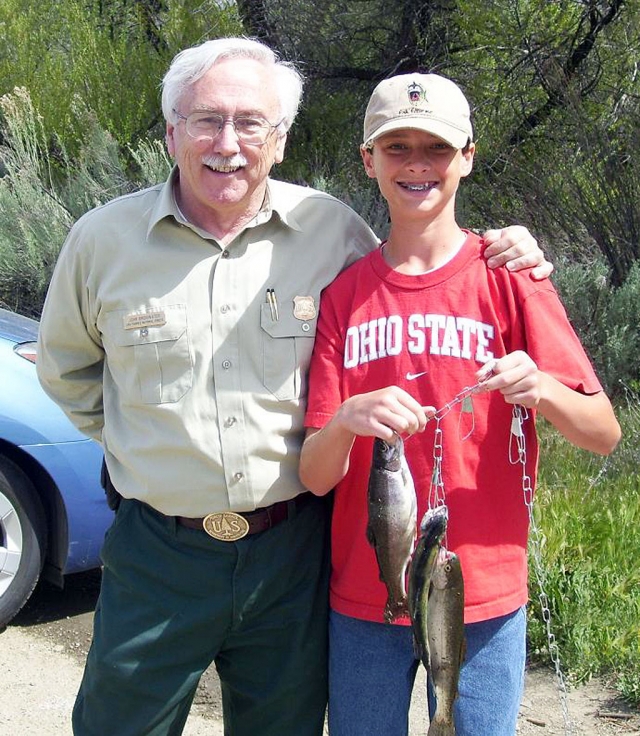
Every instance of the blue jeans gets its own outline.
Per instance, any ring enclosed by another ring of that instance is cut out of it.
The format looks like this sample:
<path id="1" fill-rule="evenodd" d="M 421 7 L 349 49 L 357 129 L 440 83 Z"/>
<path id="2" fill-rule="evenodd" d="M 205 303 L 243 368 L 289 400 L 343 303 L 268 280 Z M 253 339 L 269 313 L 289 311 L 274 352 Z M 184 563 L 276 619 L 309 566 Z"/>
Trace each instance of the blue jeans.
<path id="1" fill-rule="evenodd" d="M 406 736 L 408 732 L 408 715 L 415 676 L 420 662 L 415 658 L 411 628 L 359 620 L 331 611 L 329 634 L 329 729 L 331 736 Z M 455 702 L 454 714 L 457 736 L 514 736 L 523 687 L 526 649 L 526 611 L 523 607 L 509 615 L 465 626 L 466 655 L 459 682 L 459 696 Z M 430 711 L 434 700 L 430 696 Z"/>

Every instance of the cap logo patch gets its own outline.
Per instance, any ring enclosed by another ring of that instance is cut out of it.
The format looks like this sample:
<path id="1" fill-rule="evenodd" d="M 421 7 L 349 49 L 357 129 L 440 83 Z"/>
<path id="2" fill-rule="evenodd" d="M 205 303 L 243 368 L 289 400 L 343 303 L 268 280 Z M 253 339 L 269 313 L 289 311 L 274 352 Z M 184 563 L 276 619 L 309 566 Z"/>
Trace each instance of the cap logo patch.
<path id="1" fill-rule="evenodd" d="M 408 96 L 409 100 L 413 103 L 417 102 L 422 98 L 426 99 L 424 90 L 421 85 L 414 81 L 408 86 L 407 91 Z"/>

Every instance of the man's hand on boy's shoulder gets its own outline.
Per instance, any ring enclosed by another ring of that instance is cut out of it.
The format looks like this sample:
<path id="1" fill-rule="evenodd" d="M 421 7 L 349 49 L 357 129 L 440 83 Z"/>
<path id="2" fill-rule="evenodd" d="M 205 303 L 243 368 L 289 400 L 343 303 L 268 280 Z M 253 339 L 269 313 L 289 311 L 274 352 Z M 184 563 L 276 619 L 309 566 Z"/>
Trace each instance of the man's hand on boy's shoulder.
<path id="1" fill-rule="evenodd" d="M 508 270 L 515 271 L 532 268 L 532 275 L 534 279 L 541 280 L 548 278 L 554 268 L 546 259 L 536 240 L 524 226 L 516 225 L 499 229 L 492 229 L 485 231 L 482 235 L 484 241 L 487 245 L 484 255 L 490 268 L 496 268 L 505 265 Z"/>

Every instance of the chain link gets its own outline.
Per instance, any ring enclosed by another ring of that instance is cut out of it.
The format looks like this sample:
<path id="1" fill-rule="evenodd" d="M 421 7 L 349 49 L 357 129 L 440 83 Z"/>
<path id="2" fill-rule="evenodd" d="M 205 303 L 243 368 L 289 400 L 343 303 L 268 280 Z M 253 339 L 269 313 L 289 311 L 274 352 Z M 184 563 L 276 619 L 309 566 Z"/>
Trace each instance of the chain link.
<path id="1" fill-rule="evenodd" d="M 542 559 L 542 548 L 544 544 L 544 536 L 538 526 L 534 514 L 534 497 L 532 483 L 526 468 L 527 455 L 525 435 L 523 429 L 523 423 L 528 417 L 528 413 L 525 408 L 519 405 L 514 405 L 512 412 L 512 421 L 509 452 L 509 459 L 512 464 L 520 463 L 522 468 L 522 487 L 524 499 L 528 512 L 530 530 L 529 535 L 529 548 L 534 572 L 539 591 L 538 597 L 543 621 L 545 625 L 549 655 L 554 666 L 563 717 L 565 733 L 569 736 L 575 736 L 575 726 L 571 720 L 568 708 L 567 688 L 565 678 L 561 668 L 559 647 L 552 629 L 550 603 L 545 591 L 546 577 Z M 514 445 L 516 451 L 513 455 Z"/>
<path id="2" fill-rule="evenodd" d="M 473 385 L 463 388 L 452 400 L 436 411 L 432 418 L 437 422 L 434 436 L 433 459 L 433 467 L 427 508 L 431 509 L 445 504 L 445 492 L 442 472 L 443 452 L 443 432 L 441 428 L 441 420 L 459 404 L 463 403 L 480 390 L 484 381 L 493 373 L 490 369 L 482 380 Z"/>
<path id="3" fill-rule="evenodd" d="M 443 445 L 442 441 L 443 433 L 440 424 L 441 418 L 436 416 L 436 427 L 434 436 L 433 455 L 433 468 L 429 493 L 428 506 L 431 509 L 445 504 L 445 497 L 443 477 L 442 473 Z"/>

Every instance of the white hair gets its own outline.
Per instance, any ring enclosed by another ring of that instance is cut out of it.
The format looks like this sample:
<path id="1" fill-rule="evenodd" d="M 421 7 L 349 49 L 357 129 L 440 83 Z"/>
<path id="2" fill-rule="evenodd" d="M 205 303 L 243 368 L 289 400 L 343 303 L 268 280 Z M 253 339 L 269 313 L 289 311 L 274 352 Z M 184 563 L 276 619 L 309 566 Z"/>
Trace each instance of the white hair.
<path id="1" fill-rule="evenodd" d="M 185 91 L 220 60 L 234 58 L 246 58 L 253 59 L 273 69 L 279 100 L 282 132 L 288 131 L 294 120 L 302 97 L 303 77 L 293 64 L 280 59 L 276 53 L 263 43 L 249 38 L 229 37 L 207 41 L 199 45 L 184 50 L 176 55 L 162 81 L 162 109 L 166 122 L 176 123 L 177 119 L 174 111 Z"/>

